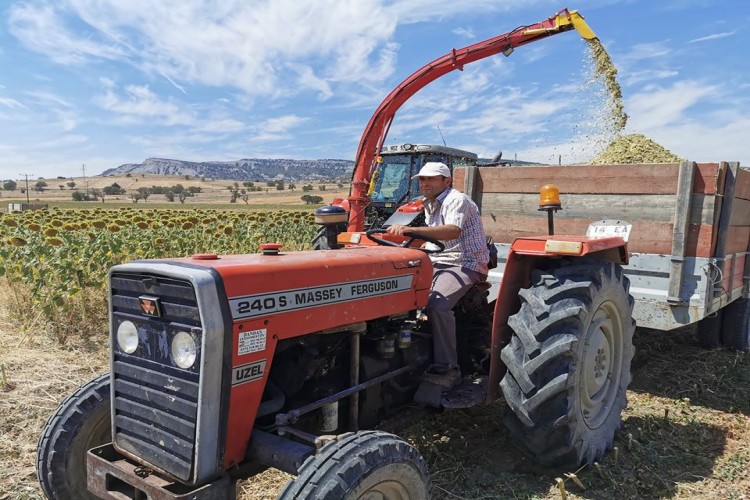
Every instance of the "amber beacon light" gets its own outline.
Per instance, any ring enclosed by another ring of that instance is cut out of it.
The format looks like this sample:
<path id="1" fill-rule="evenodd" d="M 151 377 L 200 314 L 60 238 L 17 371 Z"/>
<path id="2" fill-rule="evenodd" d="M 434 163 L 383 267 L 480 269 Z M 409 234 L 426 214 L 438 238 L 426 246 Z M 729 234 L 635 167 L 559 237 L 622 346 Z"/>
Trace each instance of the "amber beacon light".
<path id="1" fill-rule="evenodd" d="M 549 235 L 554 235 L 554 222 L 553 213 L 562 209 L 560 199 L 559 188 L 553 184 L 546 184 L 540 188 L 540 192 L 539 211 L 546 211 L 548 215 L 548 229 Z"/>

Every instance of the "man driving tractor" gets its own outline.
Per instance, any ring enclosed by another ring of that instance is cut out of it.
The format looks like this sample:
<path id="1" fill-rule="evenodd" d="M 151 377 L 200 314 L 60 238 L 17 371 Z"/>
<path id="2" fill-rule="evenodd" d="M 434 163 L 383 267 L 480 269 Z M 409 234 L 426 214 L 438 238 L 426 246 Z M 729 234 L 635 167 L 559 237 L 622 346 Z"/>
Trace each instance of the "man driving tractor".
<path id="1" fill-rule="evenodd" d="M 451 187 L 452 178 L 449 166 L 439 162 L 427 162 L 413 178 L 418 179 L 420 190 L 426 199 L 425 208 L 426 227 L 413 227 L 397 224 L 390 225 L 386 232 L 400 236 L 408 232 L 433 238 L 445 242 L 445 249 L 441 252 L 430 255 L 434 269 L 431 291 L 425 311 L 433 334 L 434 363 L 423 379 L 448 391 L 462 380 L 457 358 L 455 317 L 452 309 L 466 292 L 476 283 L 487 279 L 489 253 L 478 207 L 468 196 Z"/>

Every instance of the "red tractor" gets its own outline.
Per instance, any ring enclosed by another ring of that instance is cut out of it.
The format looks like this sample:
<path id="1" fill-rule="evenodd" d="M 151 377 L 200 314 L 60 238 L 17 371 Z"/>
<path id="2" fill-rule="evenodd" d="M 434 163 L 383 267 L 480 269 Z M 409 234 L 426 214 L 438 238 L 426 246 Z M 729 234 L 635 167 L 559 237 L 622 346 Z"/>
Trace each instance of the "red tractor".
<path id="1" fill-rule="evenodd" d="M 387 98 L 369 124 L 359 150 L 348 217 L 349 230 L 336 235 L 337 249 L 287 253 L 270 243 L 258 255 L 195 255 L 187 258 L 141 261 L 114 266 L 109 273 L 111 373 L 92 380 L 66 399 L 50 419 L 38 445 L 38 474 L 45 495 L 56 499 L 103 498 L 164 499 L 235 498 L 235 481 L 271 467 L 294 474 L 279 496 L 285 499 L 333 499 L 369 497 L 429 499 L 431 488 L 426 463 L 416 449 L 395 435 L 373 429 L 411 409 L 430 410 L 413 403 L 422 375 L 432 360 L 432 338 L 419 312 L 426 304 L 433 268 L 417 237 L 398 238 L 362 230 L 369 183 L 389 122 L 414 80 L 422 85 L 463 64 L 575 27 L 585 36 L 594 36 L 577 13 L 565 10 L 544 21 L 449 54 L 411 77 Z M 486 283 L 479 283 L 456 308 L 463 385 L 432 403 L 443 408 L 466 407 L 496 400 L 501 391 L 509 407 L 505 420 L 517 445 L 535 460 L 550 466 L 570 466 L 594 461 L 611 447 L 627 398 L 634 326 L 628 281 L 619 265 L 627 259 L 623 238 L 544 236 L 517 240 L 510 251 L 497 299 L 488 305 Z M 347 221 L 347 214 L 334 210 L 320 214 L 321 221 L 332 226 Z M 560 203 L 548 198 L 547 208 Z"/>

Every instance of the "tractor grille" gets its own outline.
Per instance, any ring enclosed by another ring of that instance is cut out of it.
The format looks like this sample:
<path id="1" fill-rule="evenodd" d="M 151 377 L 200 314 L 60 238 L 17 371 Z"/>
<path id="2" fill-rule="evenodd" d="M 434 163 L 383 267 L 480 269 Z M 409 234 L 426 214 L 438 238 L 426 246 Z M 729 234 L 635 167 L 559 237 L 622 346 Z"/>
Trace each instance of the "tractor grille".
<path id="1" fill-rule="evenodd" d="M 199 404 L 200 356 L 191 369 L 181 369 L 173 365 L 170 355 L 170 338 L 178 331 L 189 331 L 200 334 L 200 317 L 193 287 L 189 282 L 150 275 L 132 274 L 112 274 L 110 282 L 112 295 L 113 355 L 114 441 L 122 449 L 183 480 L 189 480 L 193 469 Z M 117 344 L 115 329 L 123 319 L 134 322 L 141 333 L 138 350 L 132 354 L 121 352 Z M 161 317 L 148 317 L 141 313 L 138 297 L 144 295 L 160 299 Z"/>

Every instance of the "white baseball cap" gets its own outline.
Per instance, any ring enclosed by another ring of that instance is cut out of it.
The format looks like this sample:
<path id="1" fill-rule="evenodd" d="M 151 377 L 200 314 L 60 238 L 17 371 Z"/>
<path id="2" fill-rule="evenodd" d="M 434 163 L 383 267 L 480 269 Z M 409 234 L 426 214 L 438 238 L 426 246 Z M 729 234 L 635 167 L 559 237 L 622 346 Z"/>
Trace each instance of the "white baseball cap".
<path id="1" fill-rule="evenodd" d="M 451 173 L 447 165 L 441 162 L 426 162 L 423 166 L 418 173 L 411 178 L 414 179 L 420 177 L 427 177 L 442 176 L 447 178 L 451 178 Z"/>

